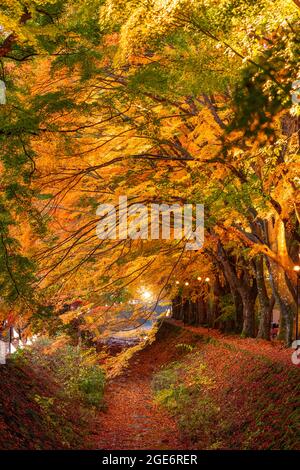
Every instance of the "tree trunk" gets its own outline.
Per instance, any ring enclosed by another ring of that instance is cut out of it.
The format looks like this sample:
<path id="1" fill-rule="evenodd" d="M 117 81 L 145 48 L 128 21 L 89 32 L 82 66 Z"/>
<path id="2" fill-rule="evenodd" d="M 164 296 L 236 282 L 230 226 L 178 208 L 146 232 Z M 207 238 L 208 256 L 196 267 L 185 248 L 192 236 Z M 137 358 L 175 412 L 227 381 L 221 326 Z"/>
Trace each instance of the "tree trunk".
<path id="1" fill-rule="evenodd" d="M 280 323 L 280 333 L 279 337 L 284 340 L 287 347 L 292 343 L 293 335 L 293 329 L 294 307 L 295 307 L 292 295 L 287 287 L 285 280 L 285 273 L 283 269 L 279 267 L 274 262 L 270 260 L 268 264 L 268 268 L 270 273 L 270 278 L 273 288 L 274 295 L 277 302 L 279 306 L 281 314 Z"/>
<path id="2" fill-rule="evenodd" d="M 235 332 L 240 334 L 242 332 L 243 326 L 243 305 L 241 297 L 238 291 L 237 290 L 233 291 L 231 290 L 232 295 L 233 297 L 235 308 L 235 317 L 234 321 L 235 325 Z"/>
<path id="3" fill-rule="evenodd" d="M 300 0 L 293 0 L 293 2 L 294 2 L 296 6 L 300 8 Z"/>
<path id="4" fill-rule="evenodd" d="M 242 335 L 245 337 L 255 337 L 255 308 L 254 310 L 257 294 L 257 288 L 256 279 L 251 276 L 246 267 L 243 272 L 243 276 L 238 276 L 235 268 L 230 261 L 229 258 L 220 241 L 219 240 L 218 251 L 219 258 L 223 266 L 225 275 L 232 292 L 238 291 L 239 294 L 242 300 L 243 312 L 243 320 Z"/>
<path id="5" fill-rule="evenodd" d="M 246 289 L 242 288 L 240 293 L 242 298 L 243 306 L 243 322 L 242 337 L 255 337 L 255 310 L 256 294 L 255 296 L 251 289 Z"/>
<path id="6" fill-rule="evenodd" d="M 275 301 L 274 295 L 269 299 L 268 293 L 266 288 L 264 276 L 264 259 L 262 255 L 259 255 L 256 260 L 256 275 L 258 291 L 258 298 L 260 309 L 260 317 L 259 328 L 257 337 L 263 339 L 270 340 L 272 313 Z"/>
<path id="7" fill-rule="evenodd" d="M 206 304 L 203 296 L 201 296 L 197 301 L 198 319 L 198 324 L 200 325 L 204 325 L 207 321 L 207 315 Z"/>
<path id="8" fill-rule="evenodd" d="M 272 259 L 268 259 L 268 263 L 267 263 L 270 274 L 270 278 L 276 300 L 280 308 L 281 315 L 280 324 L 280 338 L 284 339 L 286 346 L 290 346 L 293 338 L 293 320 L 295 309 L 295 303 L 293 295 L 288 286 L 286 280 L 286 270 Z M 292 261 L 289 256 L 287 248 L 285 227 L 283 222 L 277 215 L 272 220 L 268 220 L 266 225 L 268 242 L 272 250 L 278 254 L 278 258 L 282 263 L 282 265 L 293 262 Z"/>

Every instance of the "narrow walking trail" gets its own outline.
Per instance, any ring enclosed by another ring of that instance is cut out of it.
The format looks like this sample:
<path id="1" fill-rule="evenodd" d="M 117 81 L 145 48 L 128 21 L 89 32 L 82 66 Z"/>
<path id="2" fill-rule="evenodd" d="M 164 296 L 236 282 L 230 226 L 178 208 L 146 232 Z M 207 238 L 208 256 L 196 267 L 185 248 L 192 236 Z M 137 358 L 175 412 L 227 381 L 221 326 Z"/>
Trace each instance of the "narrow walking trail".
<path id="1" fill-rule="evenodd" d="M 162 354 L 161 345 L 154 344 L 137 353 L 133 358 L 127 370 L 120 376 L 112 380 L 108 386 L 105 394 L 106 404 L 106 411 L 99 413 L 99 423 L 92 438 L 91 444 L 94 449 L 188 449 L 188 444 L 181 440 L 176 423 L 166 412 L 154 404 L 151 388 L 151 382 L 154 371 L 167 361 L 166 355 Z"/>

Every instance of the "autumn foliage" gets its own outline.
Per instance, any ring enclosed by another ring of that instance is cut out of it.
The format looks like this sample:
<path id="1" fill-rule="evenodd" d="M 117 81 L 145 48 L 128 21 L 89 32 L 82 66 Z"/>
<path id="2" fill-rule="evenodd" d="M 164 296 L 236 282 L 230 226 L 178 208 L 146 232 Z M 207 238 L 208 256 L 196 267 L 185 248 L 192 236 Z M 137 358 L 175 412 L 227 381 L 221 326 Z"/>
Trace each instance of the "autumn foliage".
<path id="1" fill-rule="evenodd" d="M 131 330 L 150 319 L 156 307 L 164 302 L 172 305 L 173 318 L 189 325 L 206 327 L 248 338 L 271 341 L 271 322 L 277 314 L 279 325 L 278 340 L 290 347 L 300 326 L 297 314 L 297 293 L 300 231 L 299 96 L 300 13 L 298 1 L 194 0 L 153 0 L 146 2 L 131 0 L 2 0 L 0 7 L 0 77 L 3 93 L 0 108 L 0 319 L 3 329 L 15 325 L 24 341 L 32 337 L 66 338 L 79 348 L 92 348 L 118 331 Z M 202 247 L 194 251 L 186 251 L 186 239 L 152 239 L 148 237 L 99 239 L 96 230 L 99 219 L 97 209 L 100 204 L 118 205 L 119 196 L 127 196 L 129 209 L 136 204 L 203 204 L 205 212 L 205 239 Z M 249 433 L 248 448 L 261 433 L 260 427 L 244 421 Z M 287 381 L 286 372 L 269 363 L 261 369 Z M 142 301 L 141 294 L 146 285 L 152 295 L 152 304 Z M 260 448 L 276 447 L 271 437 L 266 437 Z M 250 409 L 261 392 L 252 391 L 248 401 Z M 245 368 L 256 378 L 256 360 Z M 233 351 L 225 350 L 224 359 L 230 363 Z M 237 365 L 238 382 L 244 380 Z M 225 394 L 216 397 L 217 401 L 226 399 Z"/>

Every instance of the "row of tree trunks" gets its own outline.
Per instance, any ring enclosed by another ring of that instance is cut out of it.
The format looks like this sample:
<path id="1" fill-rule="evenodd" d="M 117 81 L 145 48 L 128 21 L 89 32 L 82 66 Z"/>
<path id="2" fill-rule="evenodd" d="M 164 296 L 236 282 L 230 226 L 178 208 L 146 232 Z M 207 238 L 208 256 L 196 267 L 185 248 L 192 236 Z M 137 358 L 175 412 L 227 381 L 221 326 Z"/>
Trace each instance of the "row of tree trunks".
<path id="1" fill-rule="evenodd" d="M 242 315 L 245 314 L 244 325 L 244 329 L 240 329 L 240 322 L 237 322 L 236 315 L 235 318 L 223 319 L 219 318 L 221 314 L 219 307 L 219 299 L 213 295 L 208 298 L 200 297 L 196 300 L 184 299 L 179 296 L 172 300 L 172 317 L 177 320 L 181 320 L 184 324 L 193 325 L 198 325 L 207 327 L 220 329 L 222 331 L 240 333 L 246 330 L 248 332 L 247 336 L 254 337 L 257 333 L 254 322 L 254 300 L 247 298 L 246 293 L 244 298 L 236 296 L 237 308 Z M 263 326 L 262 333 L 259 329 L 259 336 L 270 340 L 270 332 L 272 311 L 271 307 L 268 311 L 268 317 L 264 315 L 261 321 Z"/>
<path id="2" fill-rule="evenodd" d="M 258 253 L 254 258 L 248 260 L 242 256 L 237 257 L 232 250 L 226 249 L 219 238 L 216 251 L 211 255 L 217 268 L 213 284 L 196 300 L 184 300 L 179 297 L 174 301 L 173 312 L 173 317 L 190 324 L 202 325 L 240 333 L 245 337 L 255 337 L 270 340 L 273 309 L 276 303 L 280 311 L 280 337 L 288 347 L 293 339 L 293 331 L 296 303 L 293 273 L 285 269 L 283 265 L 290 265 L 292 261 L 287 248 L 285 225 L 280 218 L 275 216 L 271 220 L 258 220 L 252 224 L 253 235 L 261 240 L 272 249 L 273 253 L 277 253 L 280 263 L 271 258 L 267 255 Z M 232 318 L 222 315 L 221 299 L 229 293 L 231 298 L 233 314 Z M 221 283 L 219 276 L 223 279 Z"/>
<path id="3" fill-rule="evenodd" d="M 217 328 L 223 331 L 241 334 L 246 337 L 257 337 L 270 340 L 272 316 L 275 299 L 280 303 L 275 293 L 270 295 L 267 290 L 265 276 L 266 264 L 262 255 L 257 256 L 252 266 L 245 266 L 239 259 L 239 273 L 236 268 L 236 260 L 226 252 L 224 248 L 219 244 L 218 260 L 223 270 L 225 280 L 221 283 L 219 277 L 215 276 L 213 283 L 201 292 L 198 298 L 194 300 L 183 298 L 179 295 L 173 300 L 173 318 L 182 321 L 186 324 L 201 325 L 212 328 Z M 231 298 L 232 316 L 222 315 L 222 298 Z M 256 301 L 258 300 L 259 326 L 256 321 Z"/>
<path id="4" fill-rule="evenodd" d="M 200 325 L 211 328 L 216 328 L 228 332 L 236 331 L 236 323 L 234 319 L 230 319 L 222 320 L 219 318 L 221 314 L 220 305 L 220 300 L 221 296 L 227 293 L 225 289 L 220 286 L 219 282 L 213 284 L 209 293 L 206 292 L 201 295 L 195 300 L 185 299 L 178 295 L 172 302 L 172 317 L 177 320 L 181 320 L 184 324 L 195 325 Z"/>
<path id="5" fill-rule="evenodd" d="M 183 321 L 186 325 L 187 324 L 203 325 L 207 323 L 207 305 L 203 298 L 200 298 L 195 301 L 183 299 L 179 296 L 173 299 L 172 306 L 172 315 L 174 319 Z"/>

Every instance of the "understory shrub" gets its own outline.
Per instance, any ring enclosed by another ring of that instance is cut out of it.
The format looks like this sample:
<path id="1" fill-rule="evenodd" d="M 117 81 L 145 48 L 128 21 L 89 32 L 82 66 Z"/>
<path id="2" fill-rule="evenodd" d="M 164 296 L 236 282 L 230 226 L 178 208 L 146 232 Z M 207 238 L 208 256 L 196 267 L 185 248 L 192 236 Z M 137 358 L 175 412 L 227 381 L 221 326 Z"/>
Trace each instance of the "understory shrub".
<path id="1" fill-rule="evenodd" d="M 211 380 L 205 373 L 205 364 L 200 364 L 196 372 L 191 375 L 186 365 L 178 362 L 173 362 L 156 373 L 153 378 L 152 382 L 152 386 L 156 403 L 166 408 L 177 420 L 181 432 L 193 441 L 207 440 L 210 434 L 219 411 L 219 409 L 205 391 L 213 385 Z"/>
<path id="2" fill-rule="evenodd" d="M 67 341 L 60 337 L 55 340 L 47 338 L 41 338 L 30 348 L 16 353 L 16 360 L 21 361 L 26 361 L 32 364 L 47 369 L 55 379 L 59 386 L 59 394 L 63 397 L 79 400 L 83 405 L 92 406 L 99 408 L 103 407 L 103 398 L 105 383 L 105 375 L 103 370 L 97 363 L 98 357 L 94 348 L 84 349 L 79 349 L 67 343 Z"/>

